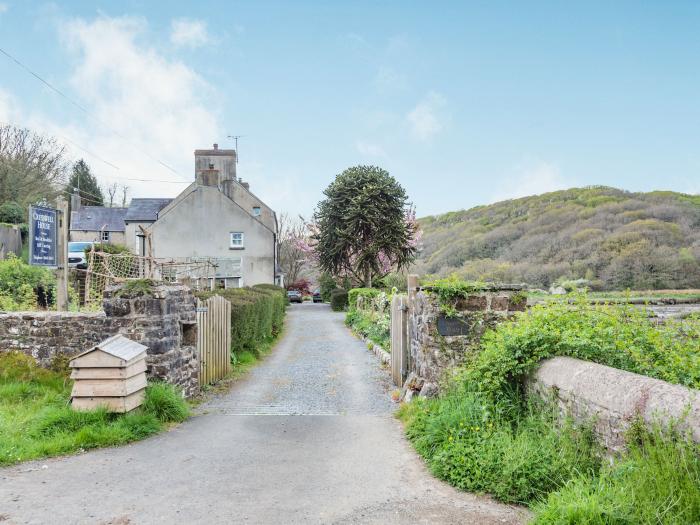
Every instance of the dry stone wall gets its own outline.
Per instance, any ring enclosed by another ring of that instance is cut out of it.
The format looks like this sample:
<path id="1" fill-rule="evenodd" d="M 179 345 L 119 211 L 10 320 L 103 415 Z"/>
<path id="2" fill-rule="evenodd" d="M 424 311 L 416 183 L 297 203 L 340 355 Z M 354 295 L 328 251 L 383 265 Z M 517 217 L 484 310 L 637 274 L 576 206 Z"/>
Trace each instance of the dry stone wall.
<path id="1" fill-rule="evenodd" d="M 437 393 L 446 373 L 464 362 L 469 355 L 477 350 L 482 336 L 487 330 L 510 316 L 516 311 L 524 310 L 526 306 L 522 294 L 516 295 L 518 290 L 495 290 L 475 293 L 457 301 L 455 305 L 456 314 L 449 316 L 443 315 L 437 296 L 428 290 L 420 290 L 413 296 L 409 307 L 408 330 L 409 352 L 409 374 L 404 387 L 404 392 L 410 398 L 413 393 L 420 393 L 425 396 L 431 396 Z"/>
<path id="2" fill-rule="evenodd" d="M 96 344 L 109 336 L 120 333 L 148 347 L 147 358 L 148 373 L 151 378 L 163 380 L 180 387 L 187 396 L 193 395 L 198 389 L 198 376 L 199 366 L 196 348 L 196 314 L 195 299 L 190 289 L 184 286 L 165 284 L 132 290 L 119 284 L 106 290 L 103 304 L 104 312 L 95 313 L 45 312 L 24 312 L 0 313 L 0 352 L 18 350 L 33 357 L 43 366 L 50 366 L 58 361 L 64 361 Z"/>

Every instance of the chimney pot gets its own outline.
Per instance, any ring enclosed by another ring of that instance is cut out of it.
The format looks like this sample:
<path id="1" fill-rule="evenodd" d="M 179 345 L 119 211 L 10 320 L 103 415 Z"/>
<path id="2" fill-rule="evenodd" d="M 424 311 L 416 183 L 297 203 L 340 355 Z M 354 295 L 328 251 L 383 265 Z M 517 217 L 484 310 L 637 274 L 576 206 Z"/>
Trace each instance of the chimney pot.
<path id="1" fill-rule="evenodd" d="M 218 150 L 218 144 L 216 143 L 213 144 L 213 149 L 216 150 Z"/>

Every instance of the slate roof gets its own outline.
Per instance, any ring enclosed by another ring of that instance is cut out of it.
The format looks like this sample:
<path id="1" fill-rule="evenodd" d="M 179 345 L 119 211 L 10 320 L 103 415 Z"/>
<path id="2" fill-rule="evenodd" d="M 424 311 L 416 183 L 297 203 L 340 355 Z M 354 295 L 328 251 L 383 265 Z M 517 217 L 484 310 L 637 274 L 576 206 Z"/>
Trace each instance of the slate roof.
<path id="1" fill-rule="evenodd" d="M 139 222 L 148 221 L 156 221 L 158 212 L 174 200 L 170 198 L 133 198 L 130 203 L 125 219 L 127 221 L 135 221 Z"/>
<path id="2" fill-rule="evenodd" d="M 70 230 L 99 231 L 104 227 L 105 231 L 116 232 L 125 232 L 125 226 L 124 220 L 127 213 L 127 208 L 85 206 L 71 212 Z"/>

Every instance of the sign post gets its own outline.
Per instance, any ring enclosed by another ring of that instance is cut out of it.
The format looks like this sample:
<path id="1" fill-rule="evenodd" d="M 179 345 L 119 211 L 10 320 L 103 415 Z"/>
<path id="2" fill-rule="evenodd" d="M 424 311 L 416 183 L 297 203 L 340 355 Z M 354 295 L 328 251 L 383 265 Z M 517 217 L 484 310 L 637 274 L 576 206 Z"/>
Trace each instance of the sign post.
<path id="1" fill-rule="evenodd" d="M 29 213 L 29 263 L 33 265 L 56 269 L 57 283 L 57 310 L 68 310 L 67 280 L 67 201 L 61 197 L 57 201 L 58 209 L 50 208 L 46 206 L 30 206 Z"/>

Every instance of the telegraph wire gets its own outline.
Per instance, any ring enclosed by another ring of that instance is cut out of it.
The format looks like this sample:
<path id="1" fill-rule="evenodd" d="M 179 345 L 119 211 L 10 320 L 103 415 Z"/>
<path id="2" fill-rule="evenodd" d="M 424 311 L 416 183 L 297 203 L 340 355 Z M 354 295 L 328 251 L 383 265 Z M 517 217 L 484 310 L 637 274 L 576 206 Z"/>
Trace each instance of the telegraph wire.
<path id="1" fill-rule="evenodd" d="M 43 84 L 100 124 L 123 140 L 129 143 L 138 151 L 180 177 L 184 179 L 186 178 L 167 164 L 139 147 L 138 145 L 93 114 L 86 108 L 72 99 L 60 90 L 47 81 L 22 62 L 5 50 L 0 47 L 0 52 Z"/>

